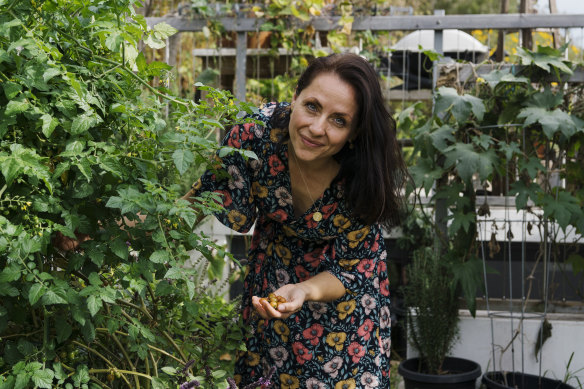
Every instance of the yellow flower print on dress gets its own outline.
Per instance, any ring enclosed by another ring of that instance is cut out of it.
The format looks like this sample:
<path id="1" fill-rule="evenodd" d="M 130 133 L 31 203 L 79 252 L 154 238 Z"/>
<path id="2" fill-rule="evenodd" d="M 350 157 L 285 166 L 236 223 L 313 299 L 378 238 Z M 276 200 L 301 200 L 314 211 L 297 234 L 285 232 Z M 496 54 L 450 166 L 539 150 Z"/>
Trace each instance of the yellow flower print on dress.
<path id="1" fill-rule="evenodd" d="M 343 215 L 341 214 L 337 214 L 333 219 L 333 225 L 337 228 L 339 232 L 341 232 L 347 229 L 351 226 L 351 224 L 350 220 Z"/>
<path id="2" fill-rule="evenodd" d="M 246 364 L 250 366 L 256 366 L 259 364 L 260 360 L 260 356 L 258 353 L 254 353 L 250 351 L 249 350 L 246 354 L 245 361 Z"/>
<path id="3" fill-rule="evenodd" d="M 282 373 L 284 374 L 280 374 L 280 378 L 281 386 L 282 389 L 298 389 L 300 385 L 299 382 L 298 378 L 295 377 L 288 374 Z"/>
<path id="4" fill-rule="evenodd" d="M 335 347 L 336 351 L 340 351 L 343 349 L 344 343 L 346 339 L 346 333 L 342 332 L 333 332 L 329 334 L 328 334 L 326 338 L 326 342 L 329 346 L 334 347 Z"/>
<path id="5" fill-rule="evenodd" d="M 268 195 L 268 189 L 264 186 L 260 185 L 259 182 L 256 181 L 252 183 L 252 189 L 251 187 L 252 193 L 253 195 L 259 198 L 266 198 Z"/>
<path id="6" fill-rule="evenodd" d="M 247 217 L 243 214 L 242 213 L 235 210 L 231 210 L 228 214 L 227 217 L 231 224 L 232 222 L 233 229 L 237 231 L 242 229 L 245 224 L 247 220 Z"/>
<path id="7" fill-rule="evenodd" d="M 281 244 L 276 244 L 275 247 L 276 254 L 280 257 L 285 265 L 289 265 L 292 254 L 290 250 L 288 248 Z"/>
<path id="8" fill-rule="evenodd" d="M 282 340 L 282 341 L 286 342 L 288 341 L 288 337 L 290 333 L 289 327 L 282 321 L 277 319 L 274 323 L 274 330 L 277 334 L 281 336 Z"/>
<path id="9" fill-rule="evenodd" d="M 339 382 L 335 384 L 335 389 L 355 389 L 356 387 L 356 383 L 354 379 L 352 378 L 350 379 L 344 380 Z"/>
<path id="10" fill-rule="evenodd" d="M 344 259 L 339 261 L 340 266 L 347 270 L 351 270 L 354 266 L 360 262 L 360 260 L 358 259 Z"/>
<path id="11" fill-rule="evenodd" d="M 370 226 L 366 226 L 358 230 L 352 231 L 347 234 L 347 237 L 349 241 L 349 247 L 353 248 L 357 247 L 360 243 L 362 241 L 363 241 L 370 231 Z"/>
<path id="12" fill-rule="evenodd" d="M 338 304 L 337 306 L 337 310 L 339 313 L 338 318 L 339 316 L 339 319 L 343 320 L 355 310 L 356 306 L 356 301 L 354 300 L 348 300 L 350 301 L 345 301 Z"/>

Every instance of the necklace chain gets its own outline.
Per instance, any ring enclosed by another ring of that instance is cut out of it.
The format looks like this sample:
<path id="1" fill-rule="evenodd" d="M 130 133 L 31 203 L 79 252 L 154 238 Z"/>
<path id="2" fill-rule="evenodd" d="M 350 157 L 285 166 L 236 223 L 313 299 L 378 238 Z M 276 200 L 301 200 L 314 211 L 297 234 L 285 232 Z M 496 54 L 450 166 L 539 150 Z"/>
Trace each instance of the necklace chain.
<path id="1" fill-rule="evenodd" d="M 293 147 L 292 150 L 289 149 L 289 153 L 290 155 L 290 150 L 294 159 L 298 169 L 302 180 L 303 181 L 307 191 L 307 194 L 311 201 L 311 208 L 315 201 L 311 195 L 310 190 L 299 163 L 294 150 L 293 151 Z M 318 222 L 322 219 L 323 215 L 320 211 L 321 204 L 322 206 L 323 197 L 320 197 L 320 200 L 316 211 L 313 213 L 312 218 L 314 221 Z"/>

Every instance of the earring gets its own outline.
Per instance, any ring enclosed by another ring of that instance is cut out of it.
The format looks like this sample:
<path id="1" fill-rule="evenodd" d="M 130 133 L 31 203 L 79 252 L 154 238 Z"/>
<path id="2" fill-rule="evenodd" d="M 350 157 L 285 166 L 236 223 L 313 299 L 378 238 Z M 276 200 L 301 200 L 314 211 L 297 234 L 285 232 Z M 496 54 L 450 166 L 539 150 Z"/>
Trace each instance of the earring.
<path id="1" fill-rule="evenodd" d="M 349 149 L 352 150 L 354 149 L 354 144 L 353 140 L 349 140 Z"/>

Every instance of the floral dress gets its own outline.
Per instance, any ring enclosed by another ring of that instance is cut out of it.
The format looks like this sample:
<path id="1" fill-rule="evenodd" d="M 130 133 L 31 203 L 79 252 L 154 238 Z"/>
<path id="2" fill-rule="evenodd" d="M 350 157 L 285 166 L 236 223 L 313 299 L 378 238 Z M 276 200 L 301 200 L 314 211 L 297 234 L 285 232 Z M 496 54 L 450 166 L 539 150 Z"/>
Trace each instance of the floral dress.
<path id="1" fill-rule="evenodd" d="M 243 317 L 253 330 L 246 342 L 247 350 L 237 359 L 235 380 L 240 388 L 265 376 L 271 368 L 276 368 L 271 378 L 272 387 L 286 389 L 306 388 L 313 389 L 389 388 L 390 320 L 389 284 L 386 269 L 386 254 L 381 226 L 365 225 L 351 215 L 343 199 L 343 179 L 333 181 L 320 198 L 300 217 L 294 217 L 288 161 L 287 144 L 278 142 L 286 130 L 270 127 L 270 118 L 276 105 L 270 102 L 252 117 L 266 124 L 248 123 L 234 126 L 224 139 L 223 145 L 254 151 L 258 158 L 245 160 L 240 153 L 232 153 L 220 159 L 222 167 L 228 174 L 205 173 L 193 186 L 197 192 L 213 191 L 222 195 L 225 210 L 216 216 L 222 223 L 239 232 L 246 232 L 255 224 L 244 284 Z M 347 291 L 342 297 L 332 302 L 305 302 L 301 310 L 286 319 L 263 320 L 252 312 L 251 296 L 265 296 L 286 284 L 301 282 L 323 271 L 328 271 L 340 280 Z M 323 216 L 320 221 L 313 220 L 313 213 L 319 211 Z"/>

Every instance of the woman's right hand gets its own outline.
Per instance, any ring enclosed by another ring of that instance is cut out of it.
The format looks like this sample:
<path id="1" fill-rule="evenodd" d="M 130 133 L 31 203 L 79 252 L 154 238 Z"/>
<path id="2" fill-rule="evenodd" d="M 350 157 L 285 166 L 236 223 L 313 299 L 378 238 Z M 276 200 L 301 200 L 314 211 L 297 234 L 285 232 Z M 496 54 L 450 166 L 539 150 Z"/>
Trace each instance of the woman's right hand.
<path id="1" fill-rule="evenodd" d="M 71 238 L 64 235 L 59 231 L 57 232 L 52 240 L 52 245 L 56 248 L 61 251 L 71 251 L 77 249 L 81 243 L 90 239 L 89 235 L 75 232 L 76 238 Z"/>

